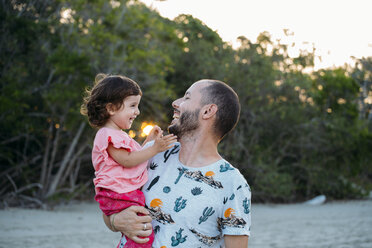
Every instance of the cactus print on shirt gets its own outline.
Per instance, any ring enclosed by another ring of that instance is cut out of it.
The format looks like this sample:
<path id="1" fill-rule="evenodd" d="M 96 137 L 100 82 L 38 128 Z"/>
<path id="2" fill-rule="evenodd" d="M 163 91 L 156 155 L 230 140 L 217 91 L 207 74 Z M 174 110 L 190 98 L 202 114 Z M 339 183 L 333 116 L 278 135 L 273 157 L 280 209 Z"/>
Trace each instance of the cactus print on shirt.
<path id="1" fill-rule="evenodd" d="M 179 160 L 179 150 L 180 144 L 176 143 L 174 147 L 167 151 L 158 154 L 149 161 L 149 181 L 142 187 L 146 200 L 146 205 L 153 219 L 152 223 L 155 233 L 154 248 L 188 248 L 192 247 L 209 248 L 217 248 L 224 247 L 224 235 L 250 235 L 251 215 L 251 190 L 245 179 L 236 168 L 223 159 L 209 165 L 197 168 L 184 166 Z"/>

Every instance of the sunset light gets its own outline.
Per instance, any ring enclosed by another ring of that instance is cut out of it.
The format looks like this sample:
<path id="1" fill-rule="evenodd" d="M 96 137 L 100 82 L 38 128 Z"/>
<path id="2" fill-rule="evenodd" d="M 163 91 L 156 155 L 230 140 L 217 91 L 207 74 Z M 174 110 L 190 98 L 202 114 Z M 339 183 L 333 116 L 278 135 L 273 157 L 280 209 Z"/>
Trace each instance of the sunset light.
<path id="1" fill-rule="evenodd" d="M 145 135 L 149 135 L 149 134 L 153 128 L 155 126 L 151 125 L 148 125 L 144 127 L 143 132 Z"/>
<path id="2" fill-rule="evenodd" d="M 140 135 L 142 137 L 148 136 L 152 129 L 153 129 L 154 125 L 153 123 L 149 122 L 143 122 L 141 125 L 141 129 L 142 131 Z"/>

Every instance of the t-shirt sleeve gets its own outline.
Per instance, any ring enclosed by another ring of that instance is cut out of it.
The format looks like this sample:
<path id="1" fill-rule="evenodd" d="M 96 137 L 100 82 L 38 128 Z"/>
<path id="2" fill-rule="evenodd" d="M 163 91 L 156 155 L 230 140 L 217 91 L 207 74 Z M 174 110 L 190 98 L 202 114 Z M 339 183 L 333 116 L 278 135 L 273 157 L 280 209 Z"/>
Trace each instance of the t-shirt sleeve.
<path id="1" fill-rule="evenodd" d="M 231 181 L 232 183 L 229 188 L 230 195 L 224 199 L 225 203 L 220 218 L 220 224 L 222 231 L 222 235 L 246 235 L 250 236 L 251 218 L 251 190 L 248 184 L 245 179 L 236 168 L 235 170 L 230 173 L 234 174 Z"/>

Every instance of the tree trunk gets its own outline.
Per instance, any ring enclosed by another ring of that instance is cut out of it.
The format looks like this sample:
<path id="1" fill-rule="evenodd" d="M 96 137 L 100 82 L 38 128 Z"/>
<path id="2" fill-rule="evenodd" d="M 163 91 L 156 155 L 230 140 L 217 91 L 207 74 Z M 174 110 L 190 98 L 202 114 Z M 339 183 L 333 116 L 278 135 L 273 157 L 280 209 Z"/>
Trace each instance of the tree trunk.
<path id="1" fill-rule="evenodd" d="M 42 167 L 41 169 L 40 184 L 43 185 L 43 186 L 40 191 L 43 192 L 43 189 L 46 185 L 46 180 L 48 168 L 48 160 L 50 152 L 50 146 L 53 134 L 52 135 L 53 130 L 53 126 L 52 121 L 48 130 L 47 139 L 46 145 L 43 158 Z"/>
<path id="2" fill-rule="evenodd" d="M 73 173 L 73 168 L 79 166 L 76 163 L 77 160 L 80 159 L 81 155 L 83 152 L 87 147 L 88 146 L 84 144 L 84 145 L 79 148 L 79 149 L 73 156 L 68 164 L 67 168 L 66 169 L 63 174 L 62 178 L 60 182 L 60 184 L 64 184 L 66 181 L 69 175 Z"/>
<path id="3" fill-rule="evenodd" d="M 82 122 L 67 152 L 56 175 L 53 180 L 49 188 L 48 192 L 46 196 L 48 197 L 55 193 L 56 190 L 59 184 L 63 174 L 63 172 L 66 168 L 75 148 L 77 145 L 80 137 L 83 131 L 86 124 L 86 122 Z"/>

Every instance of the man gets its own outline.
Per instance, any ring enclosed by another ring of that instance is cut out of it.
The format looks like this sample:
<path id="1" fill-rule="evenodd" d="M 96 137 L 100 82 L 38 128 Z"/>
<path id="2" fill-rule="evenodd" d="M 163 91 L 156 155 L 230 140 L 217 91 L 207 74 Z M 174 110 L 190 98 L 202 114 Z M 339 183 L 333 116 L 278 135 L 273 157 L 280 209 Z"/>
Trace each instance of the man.
<path id="1" fill-rule="evenodd" d="M 250 209 L 251 191 L 246 181 L 239 171 L 220 156 L 217 149 L 218 144 L 221 140 L 237 123 L 240 111 L 240 106 L 237 94 L 225 83 L 215 80 L 200 80 L 190 87 L 182 98 L 175 100 L 172 104 L 174 111 L 173 119 L 169 127 L 169 132 L 174 133 L 180 141 L 174 147 L 153 157 L 149 162 L 149 181 L 142 187 L 146 200 L 147 209 L 136 206 L 128 208 L 120 213 L 105 218 L 106 225 L 112 230 L 118 230 L 122 232 L 128 237 L 139 243 L 147 242 L 148 238 L 140 238 L 149 236 L 153 228 L 155 235 L 154 248 L 174 247 L 185 247 L 189 248 L 206 247 L 247 248 L 250 232 L 251 216 Z M 136 213 L 145 214 L 141 217 Z M 121 245 L 125 243 L 124 237 Z"/>

